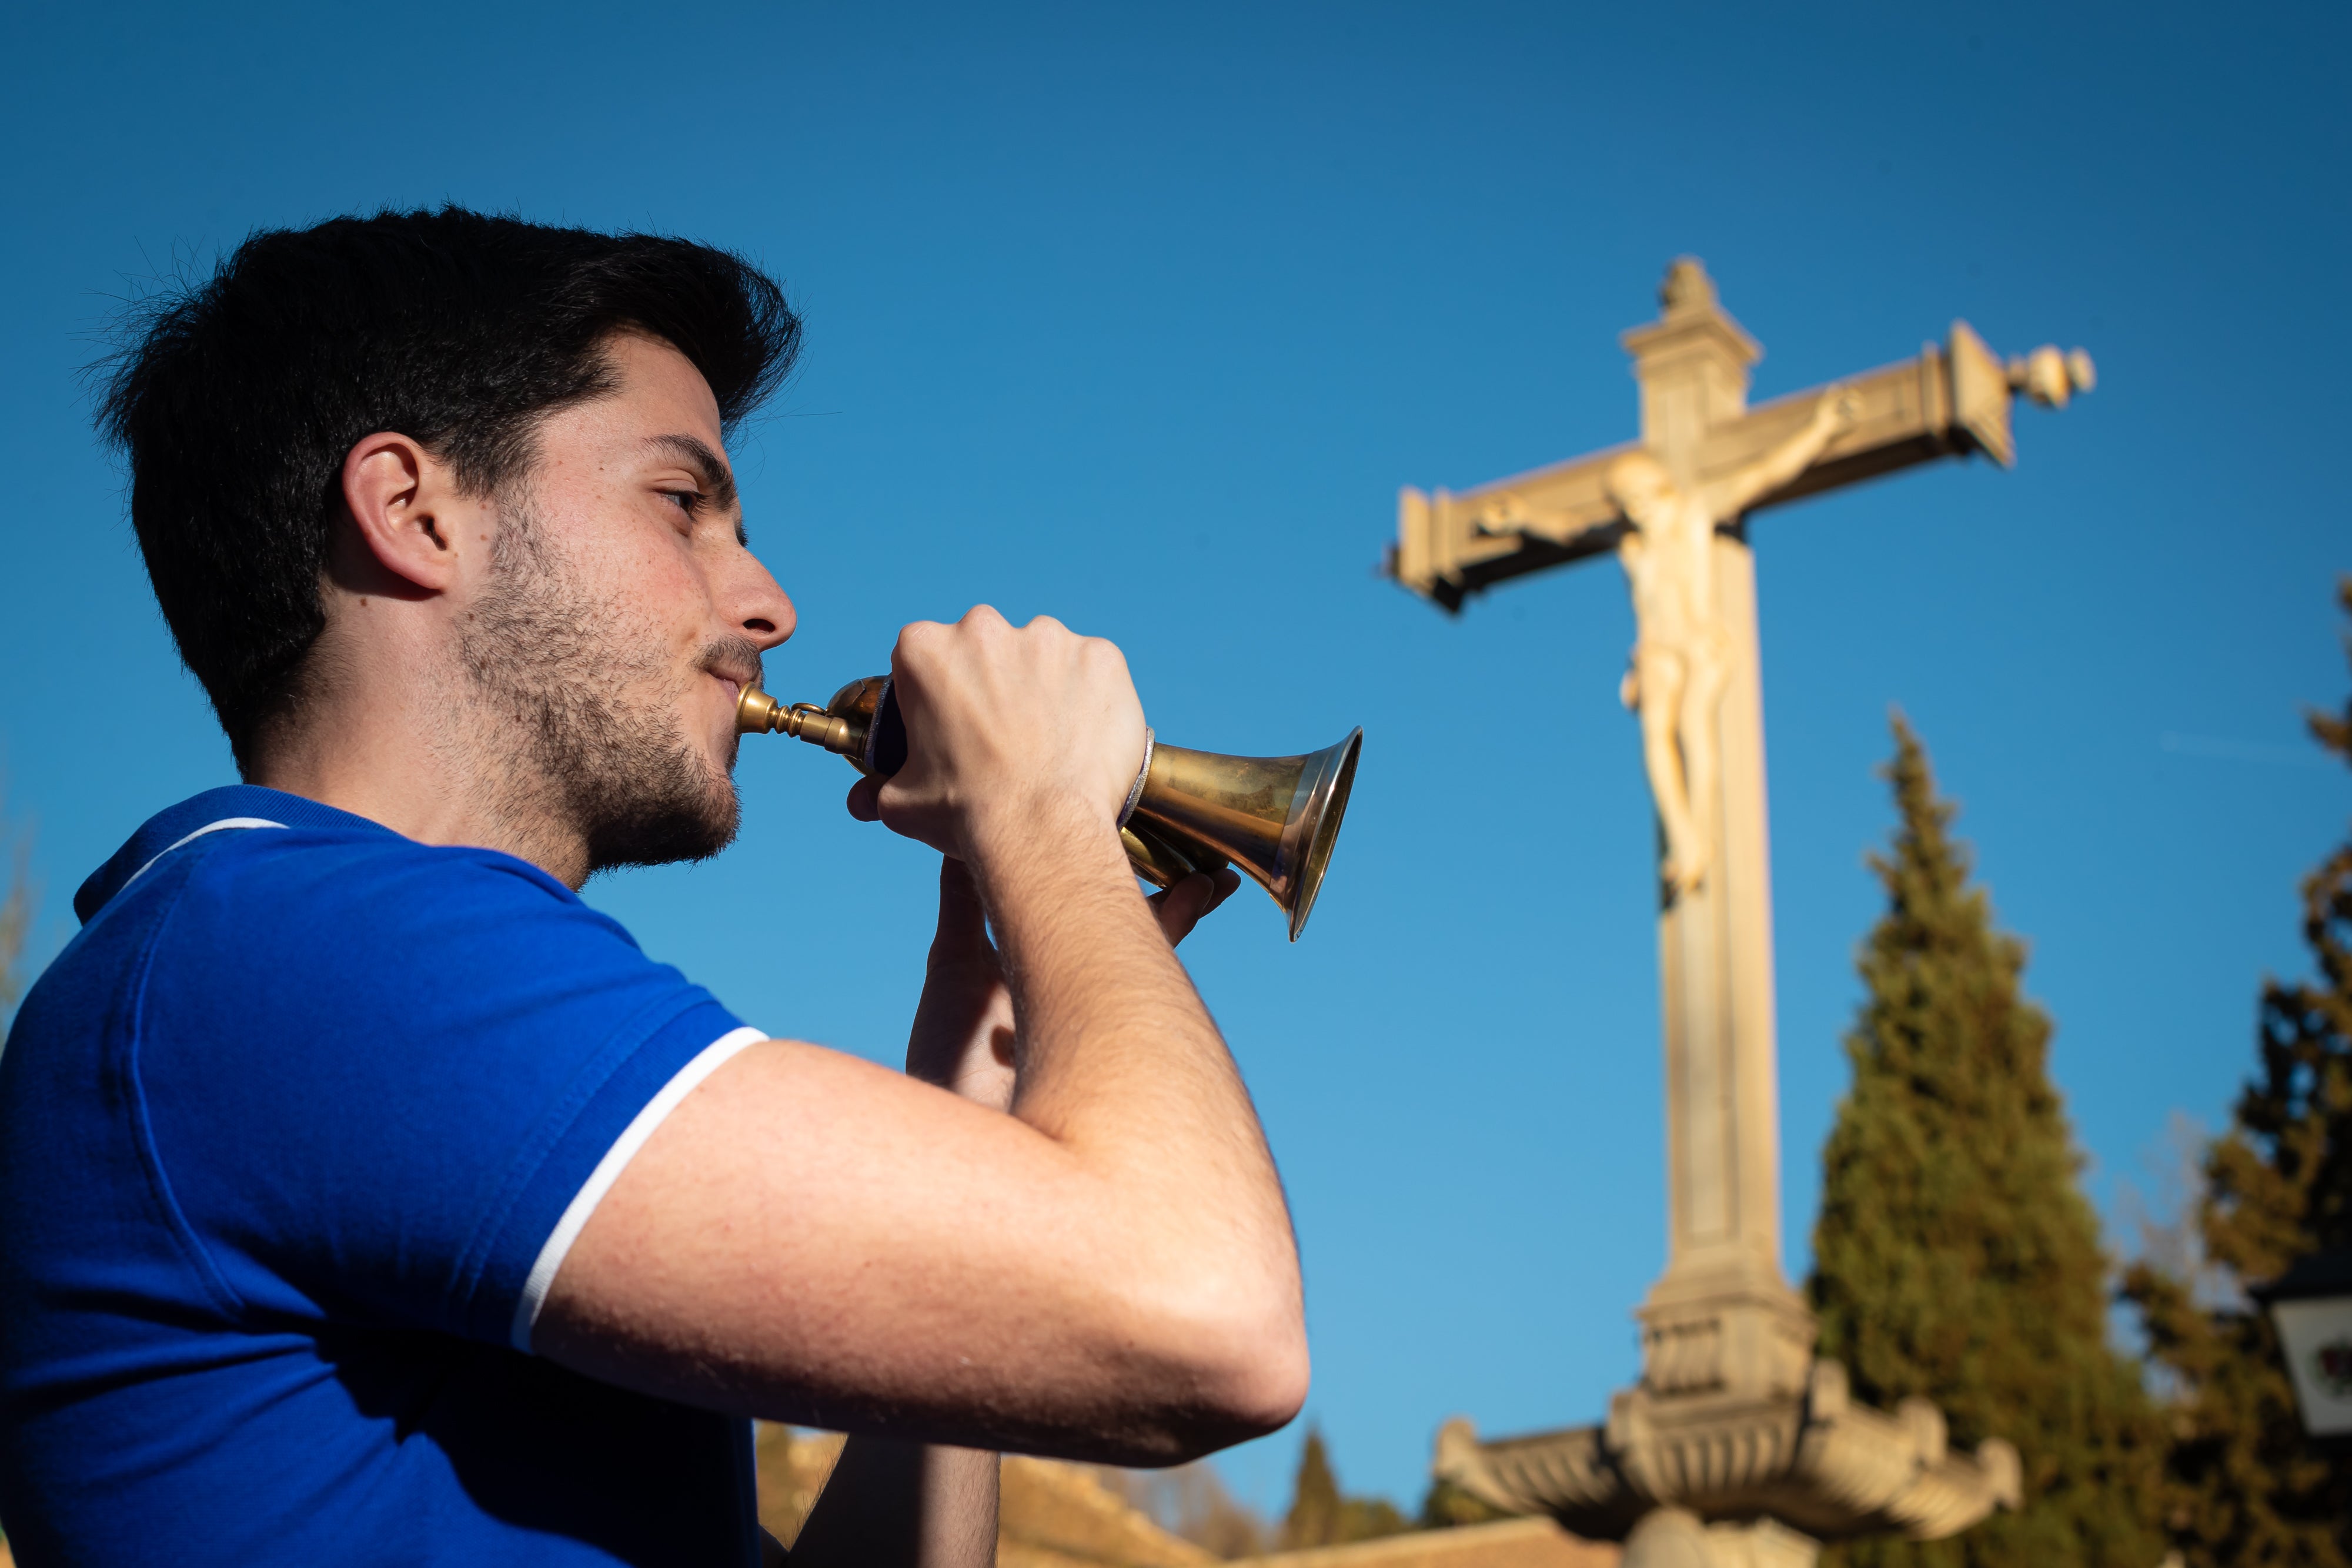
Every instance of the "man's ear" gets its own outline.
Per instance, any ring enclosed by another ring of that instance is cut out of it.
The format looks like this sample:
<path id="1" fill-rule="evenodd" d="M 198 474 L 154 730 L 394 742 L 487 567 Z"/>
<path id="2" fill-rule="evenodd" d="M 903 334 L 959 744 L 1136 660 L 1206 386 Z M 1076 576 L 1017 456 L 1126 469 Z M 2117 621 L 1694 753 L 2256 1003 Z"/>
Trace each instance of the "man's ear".
<path id="1" fill-rule="evenodd" d="M 426 593 L 446 591 L 457 579 L 464 520 L 451 512 L 463 507 L 449 469 L 410 436 L 386 431 L 364 437 L 347 454 L 341 477 L 341 496 L 362 548 L 385 572 Z"/>

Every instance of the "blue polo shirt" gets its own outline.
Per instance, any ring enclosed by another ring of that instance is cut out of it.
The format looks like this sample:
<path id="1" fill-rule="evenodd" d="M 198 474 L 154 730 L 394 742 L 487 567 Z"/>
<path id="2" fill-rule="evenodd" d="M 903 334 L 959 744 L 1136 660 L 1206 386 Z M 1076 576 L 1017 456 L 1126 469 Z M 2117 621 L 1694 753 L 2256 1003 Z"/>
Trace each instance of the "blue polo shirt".
<path id="1" fill-rule="evenodd" d="M 566 1250 L 630 1155 L 694 1084 L 759 1035 L 540 869 L 491 850 L 423 846 L 366 820 L 274 790 L 239 786 L 204 793 L 151 820 L 77 894 L 82 929 L 29 993 L 0 1058 L 0 1520 L 26 1568 L 233 1564 L 744 1564 L 757 1558 L 749 1423 L 619 1390 L 532 1355 L 533 1321 Z"/>

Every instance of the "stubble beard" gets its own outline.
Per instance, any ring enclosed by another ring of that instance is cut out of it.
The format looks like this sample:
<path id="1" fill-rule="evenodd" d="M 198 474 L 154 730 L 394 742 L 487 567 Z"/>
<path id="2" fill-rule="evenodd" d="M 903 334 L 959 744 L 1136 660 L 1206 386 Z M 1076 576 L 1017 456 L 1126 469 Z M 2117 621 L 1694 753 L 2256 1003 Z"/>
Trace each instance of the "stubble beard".
<path id="1" fill-rule="evenodd" d="M 499 813 L 548 836 L 576 837 L 585 854 L 584 872 L 710 858 L 732 841 L 740 821 L 740 803 L 731 775 L 737 737 L 730 734 L 719 766 L 682 730 L 680 673 L 670 666 L 666 640 L 612 596 L 591 591 L 560 559 L 524 497 L 506 501 L 491 553 L 492 587 L 463 620 L 458 650 L 467 677 L 487 708 Z M 738 638 L 707 647 L 698 664 L 759 664 L 757 647 Z"/>

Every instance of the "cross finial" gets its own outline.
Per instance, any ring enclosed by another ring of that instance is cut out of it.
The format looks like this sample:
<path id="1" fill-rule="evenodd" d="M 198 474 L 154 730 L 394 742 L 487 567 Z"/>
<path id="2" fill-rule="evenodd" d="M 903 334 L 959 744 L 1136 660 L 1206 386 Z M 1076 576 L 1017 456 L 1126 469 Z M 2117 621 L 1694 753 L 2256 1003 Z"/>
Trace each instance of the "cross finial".
<path id="1" fill-rule="evenodd" d="M 1716 288 L 1702 262 L 1697 257 L 1685 256 L 1673 260 L 1660 289 L 1660 299 L 1665 317 L 1672 318 L 1711 308 L 1718 304 Z"/>

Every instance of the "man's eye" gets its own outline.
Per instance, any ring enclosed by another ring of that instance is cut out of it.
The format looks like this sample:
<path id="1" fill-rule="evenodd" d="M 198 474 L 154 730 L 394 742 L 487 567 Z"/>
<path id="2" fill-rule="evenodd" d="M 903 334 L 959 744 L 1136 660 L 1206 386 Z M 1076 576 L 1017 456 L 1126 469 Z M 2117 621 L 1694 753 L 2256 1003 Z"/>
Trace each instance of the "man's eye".
<path id="1" fill-rule="evenodd" d="M 675 502 L 685 514 L 691 517 L 697 513 L 704 503 L 704 498 L 698 492 L 690 490 L 666 490 L 659 493 Z"/>

